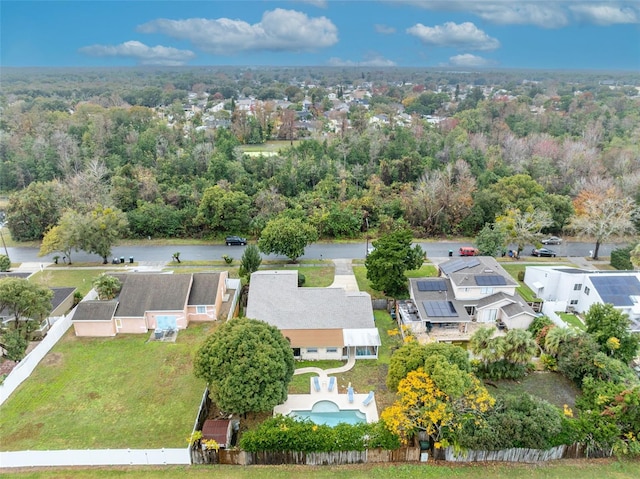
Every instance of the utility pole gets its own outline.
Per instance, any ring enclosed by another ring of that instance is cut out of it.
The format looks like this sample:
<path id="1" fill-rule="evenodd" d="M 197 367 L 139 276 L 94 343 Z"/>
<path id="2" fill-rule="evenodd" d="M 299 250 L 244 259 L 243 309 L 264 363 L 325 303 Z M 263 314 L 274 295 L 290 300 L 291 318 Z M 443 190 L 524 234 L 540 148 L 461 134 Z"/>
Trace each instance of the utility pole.
<path id="1" fill-rule="evenodd" d="M 2 242 L 5 252 L 5 254 L 8 258 L 9 256 L 8 250 L 7 248 L 2 231 L 2 227 L 0 227 L 0 238 Z"/>

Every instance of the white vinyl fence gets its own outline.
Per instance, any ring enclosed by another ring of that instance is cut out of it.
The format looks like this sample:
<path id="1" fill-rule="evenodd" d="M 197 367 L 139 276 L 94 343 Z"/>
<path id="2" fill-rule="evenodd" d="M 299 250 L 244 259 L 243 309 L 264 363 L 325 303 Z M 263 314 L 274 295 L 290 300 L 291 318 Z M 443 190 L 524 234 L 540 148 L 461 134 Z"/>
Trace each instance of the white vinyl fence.
<path id="1" fill-rule="evenodd" d="M 61 466 L 102 466 L 125 465 L 190 465 L 190 453 L 188 447 L 179 449 L 112 449 L 88 450 L 29 451 L 0 452 L 0 468 Z"/>

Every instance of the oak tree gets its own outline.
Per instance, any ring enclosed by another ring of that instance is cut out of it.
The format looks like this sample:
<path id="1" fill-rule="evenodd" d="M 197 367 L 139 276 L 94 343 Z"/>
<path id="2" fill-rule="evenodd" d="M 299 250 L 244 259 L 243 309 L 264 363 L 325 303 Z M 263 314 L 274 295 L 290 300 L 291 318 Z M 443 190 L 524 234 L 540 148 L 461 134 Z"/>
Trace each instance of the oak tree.
<path id="1" fill-rule="evenodd" d="M 195 356 L 194 371 L 196 377 L 203 379 L 207 382 L 212 400 L 223 412 L 241 414 L 249 412 L 260 412 L 271 411 L 273 407 L 285 401 L 287 397 L 287 389 L 293 375 L 294 367 L 293 353 L 289 343 L 277 328 L 261 321 L 244 318 L 229 320 L 208 337 Z"/>

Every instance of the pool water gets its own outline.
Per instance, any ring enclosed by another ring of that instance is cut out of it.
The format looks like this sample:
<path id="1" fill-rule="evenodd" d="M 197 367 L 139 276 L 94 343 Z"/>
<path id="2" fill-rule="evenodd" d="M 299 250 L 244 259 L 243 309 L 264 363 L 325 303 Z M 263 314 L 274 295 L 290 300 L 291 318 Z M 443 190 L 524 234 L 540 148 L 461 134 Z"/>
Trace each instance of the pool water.
<path id="1" fill-rule="evenodd" d="M 331 401 L 320 401 L 314 404 L 311 410 L 295 410 L 291 411 L 290 416 L 303 420 L 308 419 L 316 424 L 327 425 L 333 427 L 340 423 L 356 424 L 361 423 L 366 423 L 366 415 L 358 410 L 340 410 L 337 404 Z"/>

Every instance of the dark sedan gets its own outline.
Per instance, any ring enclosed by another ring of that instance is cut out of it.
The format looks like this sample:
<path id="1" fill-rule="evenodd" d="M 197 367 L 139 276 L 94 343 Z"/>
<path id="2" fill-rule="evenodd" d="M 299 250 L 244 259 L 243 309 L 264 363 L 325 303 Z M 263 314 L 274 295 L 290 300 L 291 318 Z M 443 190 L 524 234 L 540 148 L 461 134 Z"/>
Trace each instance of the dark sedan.
<path id="1" fill-rule="evenodd" d="M 534 248 L 532 251 L 532 256 L 543 257 L 556 257 L 556 252 L 546 248 Z"/>
<path id="2" fill-rule="evenodd" d="M 236 236 L 227 236 L 225 240 L 227 246 L 236 245 L 246 245 L 247 243 L 247 239 L 242 237 Z"/>

